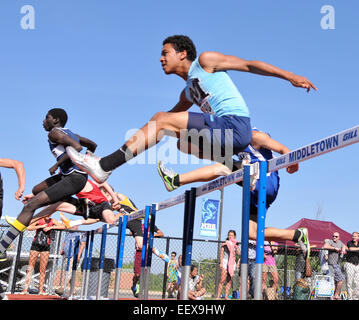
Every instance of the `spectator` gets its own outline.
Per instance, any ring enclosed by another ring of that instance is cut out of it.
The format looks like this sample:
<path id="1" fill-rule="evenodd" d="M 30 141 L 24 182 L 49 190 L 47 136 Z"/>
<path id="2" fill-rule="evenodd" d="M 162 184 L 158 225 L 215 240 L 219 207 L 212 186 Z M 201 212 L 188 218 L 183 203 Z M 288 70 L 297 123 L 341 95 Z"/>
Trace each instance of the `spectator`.
<path id="1" fill-rule="evenodd" d="M 338 232 L 334 232 L 331 240 L 327 241 L 324 246 L 324 248 L 328 249 L 328 262 L 330 273 L 334 277 L 335 285 L 335 290 L 334 294 L 333 299 L 340 300 L 341 288 L 344 282 L 345 278 L 342 272 L 340 263 L 342 258 L 346 251 L 346 247 L 341 240 Z"/>
<path id="2" fill-rule="evenodd" d="M 190 278 L 189 280 L 188 297 L 189 300 L 203 300 L 203 297 L 206 292 L 206 289 L 204 288 L 202 283 L 204 278 L 204 275 L 198 276 L 198 269 L 196 266 L 192 265 L 191 264 Z"/>
<path id="3" fill-rule="evenodd" d="M 277 267 L 276 266 L 276 262 L 274 257 L 278 250 L 278 243 L 271 241 L 264 241 L 264 259 L 262 273 L 263 271 L 262 284 L 262 290 L 266 293 L 268 298 L 272 300 L 272 299 L 276 299 L 276 293 L 278 285 L 279 280 Z M 266 284 L 268 272 L 271 274 L 274 283 L 270 286 L 271 290 L 267 290 L 269 289 Z"/>
<path id="4" fill-rule="evenodd" d="M 328 256 L 328 251 L 326 248 L 325 250 L 323 245 L 323 249 L 322 248 L 319 252 L 319 257 L 320 267 L 323 275 L 328 275 L 329 273 Z M 325 243 L 329 241 L 329 239 L 325 239 L 324 241 L 324 245 L 325 245 Z"/>
<path id="5" fill-rule="evenodd" d="M 348 296 L 348 300 L 359 300 L 359 232 L 352 232 L 352 240 L 347 243 L 348 253 L 347 251 L 346 261 L 344 267 L 346 277 L 346 281 Z"/>
<path id="6" fill-rule="evenodd" d="M 178 264 L 176 260 L 176 252 L 171 252 L 171 257 L 169 262 L 168 263 L 167 273 L 168 283 L 168 289 L 167 287 L 168 294 L 168 298 L 174 298 L 176 294 L 175 291 L 177 288 L 177 283 L 178 279 L 177 274 L 178 268 Z"/>
<path id="7" fill-rule="evenodd" d="M 233 230 L 229 230 L 228 235 L 226 241 L 222 245 L 220 253 L 220 260 L 219 265 L 220 263 L 221 276 L 217 291 L 217 299 L 219 299 L 221 294 L 222 288 L 226 280 L 227 282 L 225 292 L 225 299 L 228 300 L 228 297 L 236 267 L 236 259 L 235 254 L 241 255 L 238 246 L 238 242 L 236 238 L 236 232 Z"/>
<path id="8" fill-rule="evenodd" d="M 56 220 L 48 217 L 46 217 L 28 226 L 27 230 L 31 231 L 36 230 L 36 233 L 33 240 L 29 255 L 29 263 L 26 274 L 25 279 L 25 286 L 21 294 L 29 294 L 28 289 L 38 256 L 40 255 L 40 264 L 39 287 L 39 294 L 44 295 L 46 294 L 43 288 L 45 283 L 46 274 L 46 270 L 49 258 L 50 252 L 50 247 L 52 238 L 50 234 L 52 229 L 62 229 L 62 224 Z"/>
<path id="9" fill-rule="evenodd" d="M 78 260 L 77 258 L 78 266 L 81 259 L 83 250 L 84 250 L 86 243 L 86 233 L 82 232 L 78 232 L 78 226 L 75 226 L 70 229 L 71 231 L 66 233 L 65 239 L 64 239 L 62 247 L 60 254 L 63 255 L 64 261 L 67 261 L 67 259 L 71 259 L 70 261 L 69 270 L 72 270 L 73 260 L 75 245 L 75 241 L 76 237 L 80 237 L 80 244 L 78 254 Z M 64 290 L 63 290 L 58 289 L 54 291 L 59 295 L 63 295 L 64 294 Z M 66 286 L 70 284 L 71 280 L 70 276 L 66 285 Z M 70 242 L 73 241 L 71 248 L 71 252 L 69 249 L 70 249 Z M 63 228 L 66 229 L 65 225 Z"/>
<path id="10" fill-rule="evenodd" d="M 254 240 L 249 240 L 248 247 L 248 272 L 249 288 L 248 292 L 250 297 L 254 298 L 254 279 L 255 275 L 256 255 L 256 241 Z"/>

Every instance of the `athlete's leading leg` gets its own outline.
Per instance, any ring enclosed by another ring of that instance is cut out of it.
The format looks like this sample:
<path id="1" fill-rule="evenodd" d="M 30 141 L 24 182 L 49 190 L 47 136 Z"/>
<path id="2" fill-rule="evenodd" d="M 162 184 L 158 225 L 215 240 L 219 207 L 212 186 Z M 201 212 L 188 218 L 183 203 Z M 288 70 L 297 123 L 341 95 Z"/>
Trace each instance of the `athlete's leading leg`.
<path id="1" fill-rule="evenodd" d="M 92 154 L 82 155 L 73 148 L 69 147 L 66 148 L 68 154 L 73 162 L 91 175 L 93 179 L 100 183 L 104 182 L 108 177 L 112 170 L 117 168 L 159 142 L 162 139 L 164 132 L 169 131 L 179 136 L 181 129 L 186 129 L 188 122 L 188 112 L 160 112 L 155 114 L 153 118 L 144 126 L 140 129 L 119 149 L 113 153 L 101 159 Z"/>

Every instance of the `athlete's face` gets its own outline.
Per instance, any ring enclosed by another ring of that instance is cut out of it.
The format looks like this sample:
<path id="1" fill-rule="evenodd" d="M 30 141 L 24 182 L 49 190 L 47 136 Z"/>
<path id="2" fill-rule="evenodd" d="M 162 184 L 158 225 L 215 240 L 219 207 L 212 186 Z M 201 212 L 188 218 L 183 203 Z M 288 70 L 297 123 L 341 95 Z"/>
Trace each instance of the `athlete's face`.
<path id="1" fill-rule="evenodd" d="M 160 61 L 162 66 L 163 71 L 167 74 L 169 74 L 174 73 L 179 65 L 183 59 L 182 56 L 187 53 L 183 52 L 178 52 L 174 49 L 172 44 L 168 43 L 164 45 L 162 49 Z"/>
<path id="2" fill-rule="evenodd" d="M 55 119 L 49 114 L 47 114 L 45 119 L 43 121 L 43 126 L 46 131 L 51 131 L 51 130 L 54 126 Z"/>

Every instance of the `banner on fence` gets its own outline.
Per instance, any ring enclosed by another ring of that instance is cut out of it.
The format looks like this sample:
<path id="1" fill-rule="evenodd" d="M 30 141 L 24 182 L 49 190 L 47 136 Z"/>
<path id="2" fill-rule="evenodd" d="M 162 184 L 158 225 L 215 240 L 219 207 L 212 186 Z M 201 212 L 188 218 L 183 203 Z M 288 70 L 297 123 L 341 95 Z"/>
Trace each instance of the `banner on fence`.
<path id="1" fill-rule="evenodd" d="M 202 212 L 201 219 L 200 232 L 200 236 L 212 237 L 216 237 L 217 235 L 217 225 L 219 209 L 219 205 L 220 201 L 212 199 L 204 198 L 202 201 Z"/>

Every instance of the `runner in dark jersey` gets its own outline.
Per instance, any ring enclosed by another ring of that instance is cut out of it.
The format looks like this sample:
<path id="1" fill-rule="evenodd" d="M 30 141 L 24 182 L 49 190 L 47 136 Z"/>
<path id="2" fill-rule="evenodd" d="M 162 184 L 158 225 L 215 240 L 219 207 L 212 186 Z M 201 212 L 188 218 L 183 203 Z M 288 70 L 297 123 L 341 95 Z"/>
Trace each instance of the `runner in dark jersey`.
<path id="1" fill-rule="evenodd" d="M 2 236 L 0 240 L 0 261 L 6 260 L 6 251 L 19 234 L 27 228 L 36 210 L 49 204 L 52 204 L 65 199 L 81 191 L 84 187 L 87 181 L 87 174 L 79 169 L 69 158 L 66 152 L 66 147 L 71 146 L 80 152 L 85 146 L 90 152 L 94 152 L 97 146 L 93 141 L 75 134 L 71 130 L 64 128 L 68 118 L 65 110 L 60 108 L 49 109 L 43 124 L 44 129 L 49 132 L 48 137 L 50 149 L 56 158 L 56 164 L 49 169 L 51 177 L 37 185 L 32 189 L 32 197 L 24 199 L 25 205 L 15 221 L 10 226 L 8 230 Z M 55 175 L 55 172 L 60 168 L 60 173 Z"/>

